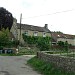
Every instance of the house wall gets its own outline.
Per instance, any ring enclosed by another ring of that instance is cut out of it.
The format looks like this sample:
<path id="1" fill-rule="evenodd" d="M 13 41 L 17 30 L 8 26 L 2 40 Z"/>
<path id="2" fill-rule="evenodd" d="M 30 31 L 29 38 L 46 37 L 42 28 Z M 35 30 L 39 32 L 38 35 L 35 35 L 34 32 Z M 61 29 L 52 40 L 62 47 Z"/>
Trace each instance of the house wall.
<path id="1" fill-rule="evenodd" d="M 75 45 L 75 39 L 67 39 L 63 38 L 59 38 L 58 37 L 57 42 L 60 41 L 66 42 L 64 41 L 66 41 L 70 44 Z"/>
<path id="2" fill-rule="evenodd" d="M 18 34 L 17 27 L 16 22 L 17 24 L 17 21 L 14 17 L 13 22 L 13 24 L 11 28 L 10 32 L 12 32 L 12 33 L 17 40 L 18 38 Z"/>
<path id="3" fill-rule="evenodd" d="M 73 42 L 73 43 L 75 47 L 75 38 Z"/>
<path id="4" fill-rule="evenodd" d="M 26 30 L 22 30 L 21 28 L 21 38 L 20 35 L 20 29 L 18 29 L 18 40 L 19 40 L 24 43 L 24 41 L 22 37 L 22 34 L 26 31 L 28 31 L 28 36 L 35 36 L 33 34 L 35 31 Z M 38 32 L 38 35 L 36 36 L 43 36 L 43 32 L 41 32 L 36 31 L 37 32 Z M 46 33 L 46 36 L 51 36 L 51 34 L 50 33 Z"/>
<path id="5" fill-rule="evenodd" d="M 28 35 L 30 36 L 34 36 L 34 32 L 38 32 L 37 35 L 38 36 L 43 36 L 43 32 L 33 31 L 27 30 L 28 31 Z M 46 36 L 51 36 L 51 34 L 50 33 L 46 33 Z M 26 30 L 23 30 L 22 31 L 23 34 Z"/>

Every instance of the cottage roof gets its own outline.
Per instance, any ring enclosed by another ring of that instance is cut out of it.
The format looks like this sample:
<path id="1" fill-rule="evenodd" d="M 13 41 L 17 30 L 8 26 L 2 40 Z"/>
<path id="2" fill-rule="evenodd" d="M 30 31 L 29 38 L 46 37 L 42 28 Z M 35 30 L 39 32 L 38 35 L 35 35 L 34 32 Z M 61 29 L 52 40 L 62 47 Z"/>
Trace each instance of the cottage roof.
<path id="1" fill-rule="evenodd" d="M 75 35 L 65 34 L 61 32 L 52 32 L 52 37 L 56 39 L 59 38 L 63 38 L 70 39 L 74 39 L 75 37 Z"/>
<path id="2" fill-rule="evenodd" d="M 21 29 L 26 30 L 36 31 L 43 32 L 50 32 L 50 30 L 44 27 L 37 26 L 26 24 L 21 24 Z M 18 29 L 20 29 L 20 24 L 18 22 L 17 25 Z"/>

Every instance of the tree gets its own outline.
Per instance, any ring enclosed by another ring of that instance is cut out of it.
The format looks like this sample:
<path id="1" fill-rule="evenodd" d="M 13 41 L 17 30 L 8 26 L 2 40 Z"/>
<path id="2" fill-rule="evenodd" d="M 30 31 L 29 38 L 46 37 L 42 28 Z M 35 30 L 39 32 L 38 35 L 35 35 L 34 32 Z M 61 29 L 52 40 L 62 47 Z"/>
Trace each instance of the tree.
<path id="1" fill-rule="evenodd" d="M 64 42 L 62 41 L 58 41 L 58 45 L 62 47 L 64 47 Z"/>
<path id="2" fill-rule="evenodd" d="M 62 50 L 69 52 L 68 51 L 69 45 L 67 41 L 63 42 L 64 41 L 58 41 L 58 45 L 61 49 Z"/>
<path id="3" fill-rule="evenodd" d="M 5 31 L 4 27 L 1 32 L 0 30 L 0 46 L 6 46 L 8 44 L 9 40 L 9 32 L 8 27 Z"/>
<path id="4" fill-rule="evenodd" d="M 37 47 L 42 51 L 46 51 L 50 49 L 50 42 L 51 38 L 49 37 L 39 37 L 37 43 Z"/>
<path id="5" fill-rule="evenodd" d="M 13 22 L 13 16 L 12 15 L 9 11 L 2 7 L 0 7 L 0 30 L 3 28 L 7 29 L 8 28 L 10 30 L 12 26 Z"/>
<path id="6" fill-rule="evenodd" d="M 69 45 L 67 41 L 65 41 L 65 50 L 68 52 Z"/>

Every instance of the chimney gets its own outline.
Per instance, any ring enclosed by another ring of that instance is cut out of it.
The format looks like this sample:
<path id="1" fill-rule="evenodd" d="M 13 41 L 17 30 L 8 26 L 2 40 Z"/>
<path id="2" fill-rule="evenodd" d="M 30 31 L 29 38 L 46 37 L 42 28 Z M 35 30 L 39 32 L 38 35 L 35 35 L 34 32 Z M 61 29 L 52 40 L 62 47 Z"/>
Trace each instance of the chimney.
<path id="1" fill-rule="evenodd" d="M 44 28 L 45 27 L 47 30 L 48 28 L 48 24 L 45 24 Z"/>

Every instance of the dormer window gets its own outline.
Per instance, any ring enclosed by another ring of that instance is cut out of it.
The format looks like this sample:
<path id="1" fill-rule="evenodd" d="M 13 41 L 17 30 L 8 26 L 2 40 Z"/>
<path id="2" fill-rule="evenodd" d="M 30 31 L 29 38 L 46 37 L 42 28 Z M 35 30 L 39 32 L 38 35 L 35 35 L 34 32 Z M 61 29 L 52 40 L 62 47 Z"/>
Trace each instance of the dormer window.
<path id="1" fill-rule="evenodd" d="M 38 36 L 38 32 L 34 32 L 33 34 L 34 36 Z"/>
<path id="2" fill-rule="evenodd" d="M 43 32 L 43 37 L 46 37 L 46 32 Z"/>

